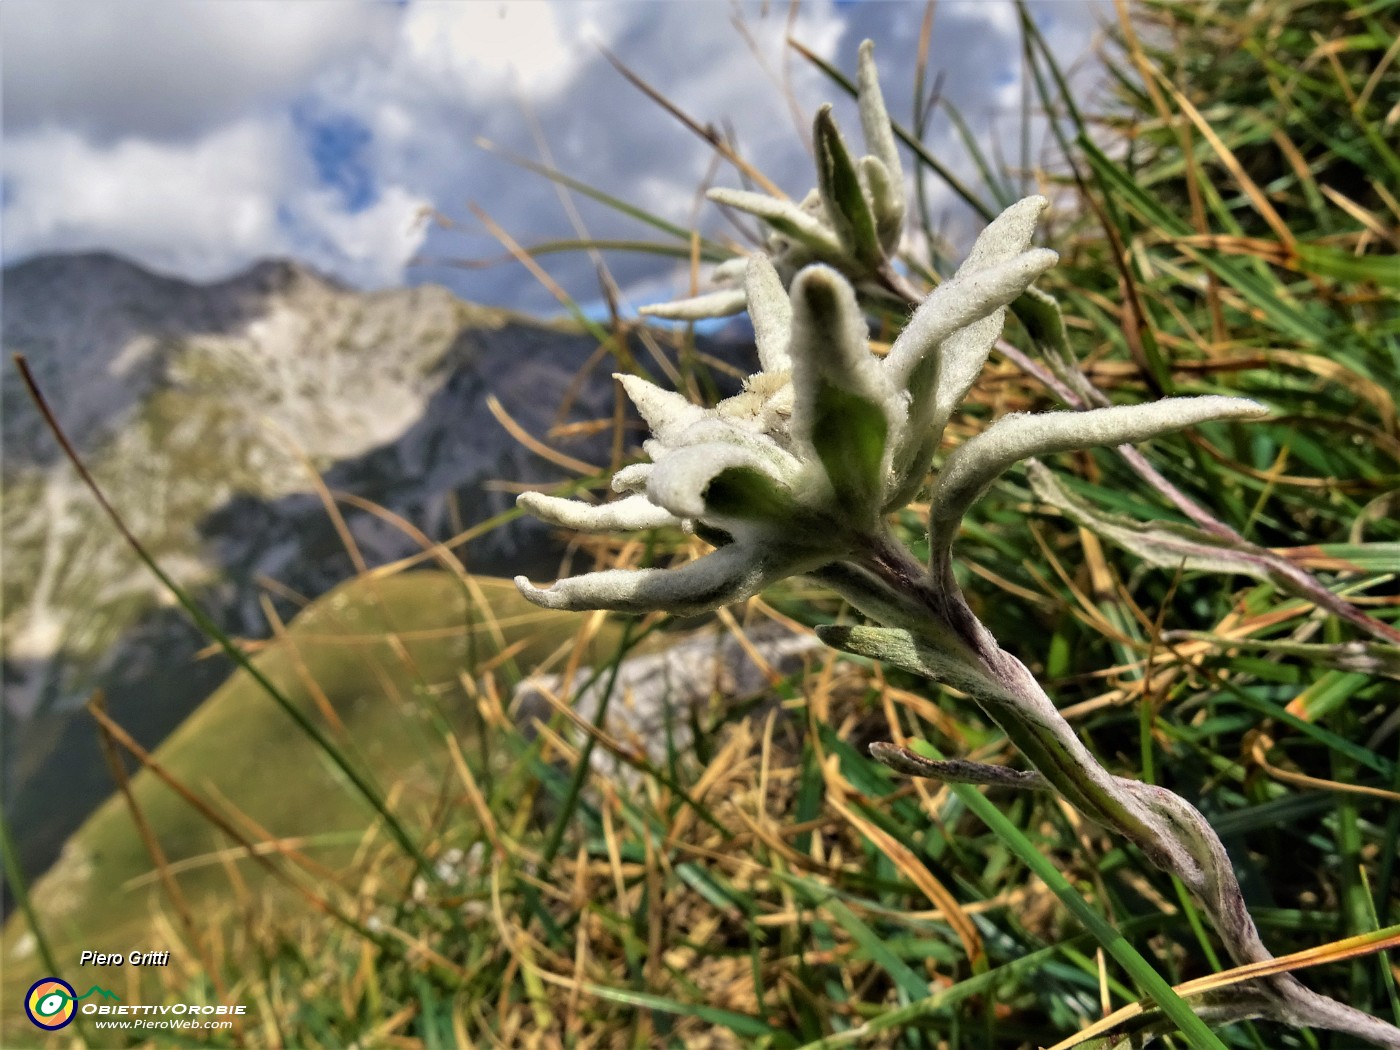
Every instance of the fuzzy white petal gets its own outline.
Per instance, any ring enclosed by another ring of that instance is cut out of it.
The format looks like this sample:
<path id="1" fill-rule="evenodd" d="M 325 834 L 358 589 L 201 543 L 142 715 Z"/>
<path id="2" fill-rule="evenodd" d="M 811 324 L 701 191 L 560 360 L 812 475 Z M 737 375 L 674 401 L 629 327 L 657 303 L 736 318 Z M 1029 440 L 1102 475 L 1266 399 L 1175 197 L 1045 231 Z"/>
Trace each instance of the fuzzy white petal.
<path id="1" fill-rule="evenodd" d="M 1014 300 L 1040 275 L 1055 265 L 1059 255 L 1049 249 L 1032 249 L 1005 261 L 972 271 L 960 271 L 933 291 L 918 308 L 908 324 L 892 346 L 884 364 L 890 382 L 899 389 L 907 388 L 913 371 L 954 332 L 985 317 Z M 973 378 L 982 365 L 978 362 L 975 370 L 969 364 L 953 369 L 942 369 L 935 400 L 940 414 L 946 404 L 950 412 L 972 381 L 966 378 L 970 370 Z"/>
<path id="2" fill-rule="evenodd" d="M 709 443 L 687 446 L 674 451 L 658 464 L 650 476 L 647 486 L 647 499 L 681 518 L 698 518 L 705 514 L 705 492 L 712 480 L 723 471 L 734 468 L 752 469 L 772 478 L 779 486 L 786 487 L 781 479 L 772 471 L 768 460 L 742 445 L 727 443 Z"/>
<path id="3" fill-rule="evenodd" d="M 790 352 L 793 362 L 793 383 L 796 396 L 794 414 L 805 418 L 794 422 L 799 427 L 810 424 L 799 406 L 812 398 L 814 388 L 819 381 L 830 383 L 870 401 L 893 409 L 899 401 L 895 387 L 891 385 L 869 347 L 869 331 L 851 285 L 838 272 L 822 264 L 806 267 L 794 280 L 791 289 L 793 312 Z M 830 312 L 817 312 L 817 303 Z"/>
<path id="4" fill-rule="evenodd" d="M 1002 307 L 949 335 L 909 378 L 910 409 L 908 421 L 896 448 L 893 467 L 898 479 L 888 509 L 896 509 L 912 499 L 926 476 L 952 413 L 980 372 L 1004 325 L 1006 308 Z"/>
<path id="5" fill-rule="evenodd" d="M 863 133 L 867 149 L 883 166 L 902 208 L 904 176 L 893 130 L 883 98 L 873 54 L 874 46 L 872 41 L 866 40 L 859 47 L 857 82 L 857 94 Z"/>
<path id="6" fill-rule="evenodd" d="M 582 531 L 630 531 L 681 525 L 681 518 L 672 514 L 640 494 L 607 503 L 596 505 L 546 495 L 541 493 L 528 492 L 518 496 L 517 503 L 523 509 L 544 521 L 566 528 Z"/>
<path id="7" fill-rule="evenodd" d="M 713 443 L 738 446 L 746 450 L 758 461 L 765 463 L 767 471 L 777 477 L 785 477 L 795 473 L 801 468 L 801 460 L 765 434 L 756 432 L 748 427 L 725 417 L 730 405 L 741 398 L 742 394 L 717 405 L 717 415 L 708 415 L 685 429 L 677 437 L 674 443 L 666 448 L 663 457 L 653 457 L 658 462 L 685 447 Z"/>
<path id="8" fill-rule="evenodd" d="M 644 491 L 649 476 L 653 468 L 651 463 L 637 463 L 620 468 L 613 476 L 611 480 L 611 486 L 614 492 L 631 494 Z"/>
<path id="9" fill-rule="evenodd" d="M 1031 196 L 1011 206 L 984 229 L 956 274 L 930 295 L 892 347 L 884 368 L 892 383 L 909 394 L 908 422 L 898 438 L 892 462 L 892 481 L 884 510 L 894 510 L 911 500 L 922 485 L 951 414 L 980 373 L 1002 329 L 1008 303 L 1027 288 L 1035 276 L 1054 261 L 1054 254 L 1028 252 L 1038 218 L 1048 203 L 1042 196 Z"/>
<path id="10" fill-rule="evenodd" d="M 960 328 L 948 336 L 936 351 L 938 357 L 933 396 L 929 400 L 931 411 L 928 427 L 941 433 L 950 416 L 980 374 L 1004 324 L 1006 307 L 1005 303 L 984 317 Z M 954 281 L 968 280 L 977 272 L 1003 264 L 1028 252 L 1040 216 L 1049 203 L 1043 196 L 1031 196 L 1009 207 L 983 231 L 954 277 Z M 915 398 L 924 397 L 924 392 L 915 392 Z"/>
<path id="11" fill-rule="evenodd" d="M 988 225 L 977 238 L 958 272 L 978 270 L 1026 251 L 1030 246 L 1040 217 L 1049 202 L 1044 196 L 1032 195 L 1010 206 Z"/>
<path id="12" fill-rule="evenodd" d="M 654 435 L 664 443 L 669 443 L 672 436 L 706 416 L 705 410 L 691 402 L 680 394 L 663 389 L 635 375 L 617 373 L 613 376 L 622 384 L 627 394 Z"/>
<path id="13" fill-rule="evenodd" d="M 785 201 L 754 192 L 719 188 L 709 190 L 707 197 L 714 202 L 753 214 L 783 232 L 795 237 L 817 251 L 837 256 L 841 254 L 841 246 L 833 231 L 808 212 L 790 201 Z"/>
<path id="14" fill-rule="evenodd" d="M 715 265 L 711 272 L 711 281 L 717 283 L 723 283 L 742 280 L 746 272 L 749 261 L 747 256 L 739 256 L 722 261 Z"/>
<path id="15" fill-rule="evenodd" d="M 931 296 L 939 302 L 922 312 L 931 323 L 940 312 L 945 318 L 943 325 L 931 324 L 923 335 L 924 353 L 916 356 L 921 361 L 928 353 L 937 355 L 937 371 L 930 377 L 939 393 L 931 399 L 925 389 L 910 390 L 916 400 L 928 400 L 930 414 L 939 430 L 981 371 L 1005 317 L 1005 302 L 977 320 L 959 322 L 955 312 L 942 309 L 942 302 L 961 295 L 976 303 L 980 283 L 972 280 L 978 272 L 997 267 L 997 275 L 1008 277 L 1021 292 L 1030 285 L 1018 276 L 1024 264 L 1015 260 L 1028 253 L 1039 216 L 1049 202 L 1042 196 L 1031 196 L 1011 206 L 984 229 L 955 275 Z M 900 356 L 906 353 L 906 342 L 897 339 Z"/>
<path id="16" fill-rule="evenodd" d="M 691 321 L 731 316 L 743 312 L 746 302 L 745 292 L 741 289 L 725 289 L 694 297 L 665 303 L 643 306 L 638 311 L 641 315 L 671 320 Z"/>
<path id="17" fill-rule="evenodd" d="M 753 324 L 757 349 L 762 370 L 766 372 L 784 371 L 791 367 L 791 360 L 788 353 L 792 314 L 791 301 L 778 273 L 766 255 L 756 254 L 749 258 L 745 275 L 745 289 L 750 317 Z"/>
<path id="18" fill-rule="evenodd" d="M 678 615 L 698 615 L 754 595 L 770 582 L 791 574 L 788 564 L 766 564 L 764 556 L 752 548 L 738 544 L 722 548 L 676 569 L 607 570 L 559 580 L 548 588 L 535 588 L 524 575 L 514 578 L 520 593 L 531 602 L 549 609 L 576 611 L 600 609 L 627 612 L 662 610 Z"/>
<path id="19" fill-rule="evenodd" d="M 1215 420 L 1256 418 L 1268 414 L 1268 408 L 1248 399 L 1223 396 L 1171 398 L 1140 405 L 1110 407 L 1081 412 L 1060 412 L 1006 416 L 953 452 L 945 463 L 931 494 L 930 536 L 932 557 L 944 557 L 968 508 L 1002 472 L 1021 460 L 1050 453 L 1140 442 L 1203 422 Z"/>
<path id="20" fill-rule="evenodd" d="M 887 255 L 893 255 L 898 251 L 905 210 L 903 186 L 895 184 L 881 161 L 873 156 L 864 156 L 857 163 L 867 191 L 872 211 L 875 218 L 881 245 Z"/>
<path id="21" fill-rule="evenodd" d="M 868 331 L 852 287 L 836 271 L 824 266 L 810 266 L 799 273 L 792 286 L 793 330 L 791 346 L 793 402 L 790 430 L 794 441 L 821 470 L 829 483 L 830 510 L 835 518 L 858 528 L 869 527 L 879 514 L 889 487 L 891 458 L 895 442 L 904 429 L 908 397 L 891 387 L 868 345 Z"/>

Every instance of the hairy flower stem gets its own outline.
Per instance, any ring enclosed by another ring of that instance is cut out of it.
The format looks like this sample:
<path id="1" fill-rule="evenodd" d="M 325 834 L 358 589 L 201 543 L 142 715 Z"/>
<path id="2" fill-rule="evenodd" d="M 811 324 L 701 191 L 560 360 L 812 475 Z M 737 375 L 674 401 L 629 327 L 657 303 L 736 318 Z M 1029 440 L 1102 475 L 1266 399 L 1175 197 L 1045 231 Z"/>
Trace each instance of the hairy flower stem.
<path id="1" fill-rule="evenodd" d="M 1003 649 L 971 610 L 953 576 L 951 558 L 939 555 L 927 571 L 889 534 L 873 539 L 868 553 L 856 567 L 822 576 L 866 614 L 895 628 L 826 628 L 822 637 L 838 647 L 888 661 L 969 693 L 1021 751 L 1037 774 L 988 773 L 973 763 L 932 763 L 889 745 L 876 746 L 875 756 L 905 773 L 951 780 L 1053 790 L 1088 819 L 1133 841 L 1159 869 L 1179 877 L 1202 905 L 1231 957 L 1239 966 L 1273 959 L 1259 935 L 1219 836 L 1195 807 L 1168 789 L 1111 775 L 1085 746 L 1025 665 Z M 1400 1029 L 1307 989 L 1288 973 L 1253 981 L 1239 997 L 1236 1018 L 1265 1017 L 1291 1024 L 1346 1031 L 1386 1048 L 1400 1048 Z"/>
<path id="2" fill-rule="evenodd" d="M 922 301 L 924 297 L 904 276 L 900 274 L 890 262 L 886 261 L 879 267 L 878 274 L 880 284 L 897 298 L 904 300 L 907 304 L 916 305 Z"/>

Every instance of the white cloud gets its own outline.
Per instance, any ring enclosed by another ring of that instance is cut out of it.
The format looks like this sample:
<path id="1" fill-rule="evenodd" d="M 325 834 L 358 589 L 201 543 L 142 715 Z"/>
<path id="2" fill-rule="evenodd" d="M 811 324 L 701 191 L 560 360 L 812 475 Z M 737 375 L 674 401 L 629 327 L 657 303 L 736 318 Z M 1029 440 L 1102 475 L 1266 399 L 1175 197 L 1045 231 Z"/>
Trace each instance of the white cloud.
<path id="1" fill-rule="evenodd" d="M 548 142 L 555 166 L 576 178 L 684 226 L 693 218 L 696 191 L 711 170 L 712 149 L 614 70 L 590 44 L 565 89 L 539 92 L 530 82 L 480 108 L 461 108 L 460 100 L 439 97 L 435 103 L 459 114 L 451 134 L 433 139 L 420 133 L 416 140 L 428 172 L 451 174 L 434 194 L 448 213 L 466 221 L 457 229 L 429 234 L 427 254 L 436 257 L 498 257 L 501 247 L 476 229 L 462 204 L 473 199 L 524 244 L 573 235 L 554 188 L 547 180 L 470 149 L 469 142 L 479 134 L 520 155 L 540 156 L 520 103 L 525 100 Z M 844 16 L 829 2 L 807 2 L 790 24 L 786 5 L 726 7 L 688 3 L 555 4 L 571 40 L 586 31 L 700 123 L 733 129 L 743 150 L 781 185 L 813 178 L 802 140 L 808 129 L 795 127 L 782 91 L 763 74 L 765 62 L 781 84 L 784 62 L 790 63 L 790 87 L 807 112 L 831 92 L 825 77 L 785 47 L 789 31 L 825 57 L 834 57 L 846 28 Z M 468 296 L 538 309 L 554 309 L 552 302 L 518 267 L 507 265 L 483 272 L 430 271 L 434 279 L 452 280 Z M 575 194 L 590 235 L 602 238 L 653 237 L 654 231 Z M 581 255 L 551 255 L 541 263 L 581 300 L 598 294 L 591 259 Z M 625 286 L 658 270 L 657 260 L 613 254 L 607 260 Z M 730 19 L 741 12 L 761 63 Z M 716 209 L 704 204 L 699 216 L 706 225 L 717 225 Z M 727 183 L 738 177 L 723 165 L 716 177 Z"/>
<path id="2" fill-rule="evenodd" d="M 536 116 L 560 169 L 683 225 L 692 220 L 695 190 L 711 167 L 711 150 L 607 66 L 594 45 L 602 43 L 700 121 L 734 129 L 743 151 L 777 184 L 800 196 L 814 178 L 802 141 L 816 103 L 834 98 L 847 133 L 858 138 L 854 109 L 821 73 L 784 46 L 788 33 L 849 72 L 860 37 L 874 35 L 892 111 L 906 120 L 921 5 L 807 0 L 790 24 L 787 4 L 650 3 L 589 0 L 530 3 L 413 1 L 408 4 L 228 0 L 218 3 L 87 0 L 9 0 L 3 45 L 6 124 L 4 250 L 6 261 L 45 251 L 104 249 L 122 252 L 158 269 L 195 278 L 221 277 L 263 256 L 290 254 L 359 284 L 399 282 L 415 250 L 434 257 L 492 257 L 502 250 L 472 222 L 463 205 L 476 200 L 522 242 L 573 236 L 552 185 L 472 146 L 480 134 L 529 157 L 539 155 L 521 104 Z M 944 95 L 957 103 L 986 145 L 995 138 L 1014 148 L 1021 61 L 1011 4 L 944 5 L 936 23 L 931 72 L 946 70 Z M 553 304 L 515 265 L 485 271 L 407 270 L 410 279 L 443 279 L 470 298 L 546 310 Z M 592 262 L 578 255 L 548 257 L 543 264 L 581 299 L 596 294 Z M 654 232 L 588 201 L 578 201 L 592 234 L 601 237 L 655 236 Z M 1056 48 L 1085 38 L 1081 3 L 1050 4 Z M 945 115 L 932 124 L 930 147 L 965 174 L 971 166 Z M 608 260 L 625 286 L 656 275 L 655 259 L 611 255 Z M 340 158 L 317 155 L 317 136 L 326 126 L 348 127 L 355 144 Z M 463 222 L 451 231 L 425 230 L 418 217 L 430 205 Z M 702 206 L 698 217 L 705 230 L 730 232 L 712 206 Z M 945 187 L 928 180 L 936 213 L 950 200 Z M 722 165 L 716 180 L 734 186 L 738 176 Z M 732 21 L 741 18 L 759 60 Z M 796 125 L 783 86 L 804 116 Z"/>
<path id="3" fill-rule="evenodd" d="M 185 145 L 129 139 L 101 146 L 70 130 L 45 129 L 12 137 L 5 147 L 5 176 L 10 200 L 3 219 L 7 256 L 21 257 L 36 251 L 112 250 L 159 270 L 197 280 L 222 277 L 268 255 L 297 255 L 353 280 L 369 284 L 396 283 L 423 236 L 422 224 L 413 220 L 427 202 L 396 186 L 382 193 L 375 205 L 351 215 L 338 206 L 334 195 L 315 184 L 289 119 L 239 120 Z"/>
<path id="4" fill-rule="evenodd" d="M 336 194 L 324 191 L 305 191 L 292 195 L 289 207 L 303 231 L 283 253 L 299 255 L 320 269 L 338 275 L 362 286 L 375 287 L 402 283 L 405 269 L 423 242 L 430 216 L 430 202 L 400 186 L 391 186 L 381 192 L 375 203 L 364 209 L 347 214 Z"/>
<path id="5" fill-rule="evenodd" d="M 276 237 L 276 191 L 289 180 L 284 158 L 287 128 L 264 121 L 240 121 L 190 144 L 168 144 L 128 138 L 104 147 L 69 129 L 46 129 L 10 137 L 4 158 L 12 205 L 6 209 L 4 234 L 10 254 L 23 255 L 32 250 L 79 250 L 106 247 L 200 277 L 220 274 Z"/>
<path id="6" fill-rule="evenodd" d="M 311 3 L 264 0 L 195 3 L 166 0 L 71 0 L 12 0 L 6 4 L 3 46 L 4 116 L 8 132 L 45 126 L 73 128 L 105 143 L 130 135 L 165 139 L 200 136 L 212 126 L 249 115 L 252 110 L 272 106 L 302 90 L 319 73 L 354 56 L 382 53 L 401 15 L 383 3 Z"/>
<path id="7" fill-rule="evenodd" d="M 569 43 L 561 29 L 561 7 L 537 2 L 489 2 L 467 3 L 420 2 L 411 4 L 403 20 L 396 60 L 420 77 L 437 82 L 438 88 L 471 103 L 518 87 L 538 96 L 554 94 L 571 79 L 583 58 L 579 39 Z"/>

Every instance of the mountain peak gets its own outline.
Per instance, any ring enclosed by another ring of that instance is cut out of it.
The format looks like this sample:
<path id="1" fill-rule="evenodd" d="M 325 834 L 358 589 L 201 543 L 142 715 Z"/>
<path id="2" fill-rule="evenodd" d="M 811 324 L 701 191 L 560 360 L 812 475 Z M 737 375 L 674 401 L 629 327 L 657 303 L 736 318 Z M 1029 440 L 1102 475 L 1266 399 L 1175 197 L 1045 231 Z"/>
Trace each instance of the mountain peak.
<path id="1" fill-rule="evenodd" d="M 68 283 L 111 285 L 129 285 L 135 283 L 161 283 L 178 286 L 187 283 L 179 279 L 159 274 L 121 255 L 106 250 L 39 254 L 6 266 L 3 271 L 5 286 L 13 292 L 34 285 L 50 285 Z"/>
<path id="2" fill-rule="evenodd" d="M 32 281 L 47 284 L 57 282 L 95 283 L 107 286 L 139 284 L 164 285 L 169 287 L 246 289 L 267 292 L 281 291 L 299 283 L 308 283 L 327 289 L 341 291 L 350 290 L 346 285 L 302 262 L 287 258 L 262 259 L 234 274 L 211 281 L 196 281 L 152 269 L 128 257 L 104 250 L 41 254 L 7 265 L 3 272 L 6 283 L 25 287 Z"/>
<path id="3" fill-rule="evenodd" d="M 258 261 L 248 268 L 223 280 L 209 283 L 209 287 L 227 286 L 231 287 L 242 286 L 265 293 L 284 292 L 298 285 L 310 284 L 323 289 L 341 291 L 352 291 L 348 285 L 315 269 L 307 264 L 287 258 L 272 258 Z"/>

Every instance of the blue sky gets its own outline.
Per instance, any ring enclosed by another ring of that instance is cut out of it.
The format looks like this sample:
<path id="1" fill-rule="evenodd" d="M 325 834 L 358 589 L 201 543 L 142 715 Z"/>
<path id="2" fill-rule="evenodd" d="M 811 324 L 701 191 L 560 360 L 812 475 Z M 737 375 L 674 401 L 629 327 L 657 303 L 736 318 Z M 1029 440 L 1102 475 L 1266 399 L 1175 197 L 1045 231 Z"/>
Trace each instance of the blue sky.
<path id="1" fill-rule="evenodd" d="M 305 148 L 313 163 L 316 177 L 322 186 L 335 190 L 341 195 L 341 204 L 347 213 L 353 214 L 366 210 L 379 200 L 379 189 L 370 150 L 374 137 L 372 128 L 353 114 L 330 112 L 320 114 L 315 106 L 293 107 L 293 119 L 304 140 Z"/>
<path id="2" fill-rule="evenodd" d="M 552 186 L 477 145 L 478 138 L 538 160 L 546 148 L 561 169 L 681 224 L 732 234 L 715 209 L 695 204 L 701 182 L 740 185 L 732 168 L 712 169 L 708 148 L 629 85 L 601 56 L 605 46 L 702 122 L 730 127 L 748 158 L 796 197 L 812 184 L 804 134 L 782 90 L 804 114 L 835 95 L 829 83 L 783 44 L 788 34 L 847 70 L 863 36 L 875 38 L 886 93 L 897 118 L 907 119 L 922 3 L 899 0 L 808 0 L 789 21 L 789 5 L 728 3 L 717 0 L 443 3 L 150 0 L 7 0 L 3 14 L 4 155 L 0 163 L 0 248 L 7 263 L 51 251 L 114 250 L 163 273 L 203 281 L 228 276 L 267 256 L 291 256 L 362 288 L 437 280 L 473 300 L 544 312 L 556 309 L 549 295 L 515 264 L 475 270 L 434 263 L 501 255 L 501 246 L 471 216 L 475 202 L 523 244 L 574 235 L 573 223 Z M 1016 158 L 1022 81 L 1014 6 L 1001 0 L 942 0 L 937 9 L 930 69 L 984 142 Z M 1038 0 L 1031 8 L 1065 62 L 1084 57 L 1110 7 L 1086 0 Z M 613 254 L 607 259 L 628 300 L 661 294 L 682 277 L 677 266 Z M 597 237 L 648 238 L 655 232 L 587 201 L 577 200 L 584 230 Z M 571 293 L 586 301 L 598 296 L 593 262 L 581 256 L 548 258 L 544 265 Z M 973 171 L 945 115 L 932 120 L 930 143 L 955 169 Z M 941 187 L 930 183 L 935 213 L 955 235 L 966 219 Z M 855 116 L 843 102 L 836 112 L 853 131 Z"/>

